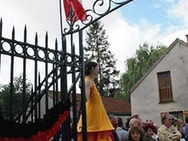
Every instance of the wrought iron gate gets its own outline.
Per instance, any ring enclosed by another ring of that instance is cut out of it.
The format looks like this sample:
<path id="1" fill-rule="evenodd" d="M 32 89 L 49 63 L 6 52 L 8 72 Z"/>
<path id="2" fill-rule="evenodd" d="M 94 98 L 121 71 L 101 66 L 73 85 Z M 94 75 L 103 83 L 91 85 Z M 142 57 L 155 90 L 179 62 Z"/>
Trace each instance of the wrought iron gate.
<path id="1" fill-rule="evenodd" d="M 60 140 L 60 138 L 64 141 L 77 140 L 76 133 L 76 125 L 78 120 L 76 106 L 76 94 L 79 90 L 81 94 L 81 106 L 83 117 L 83 135 L 84 141 L 87 141 L 86 130 L 85 102 L 85 93 L 84 89 L 77 89 L 76 84 L 80 79 L 84 86 L 84 55 L 82 41 L 83 43 L 82 34 L 83 30 L 93 23 L 98 20 L 117 9 L 128 3 L 132 1 L 132 0 L 117 1 L 113 0 L 95 0 L 90 9 L 85 9 L 87 17 L 85 21 L 77 21 L 69 20 L 65 22 L 68 24 L 63 27 L 62 22 L 61 0 L 60 1 L 60 6 L 61 28 L 62 40 L 61 47 L 59 47 L 57 41 L 55 42 L 54 47 L 49 47 L 48 42 L 48 35 L 46 32 L 45 43 L 44 47 L 38 45 L 38 37 L 36 33 L 35 39 L 35 43 L 31 44 L 27 42 L 27 29 L 25 26 L 24 35 L 24 41 L 17 41 L 15 35 L 15 31 L 13 27 L 12 32 L 12 38 L 10 39 L 3 37 L 3 22 L 1 18 L 0 25 L 0 52 L 1 70 L 3 66 L 8 66 L 9 70 L 7 72 L 7 78 L 10 85 L 10 94 L 9 99 L 10 111 L 9 115 L 11 120 L 22 123 L 25 123 L 29 121 L 33 122 L 37 119 L 42 118 L 47 113 L 50 108 L 55 106 L 60 102 L 65 103 L 70 100 L 70 93 L 72 96 L 71 101 L 73 109 L 72 112 L 72 118 L 70 117 L 62 124 L 62 128 L 60 130 L 63 134 L 60 136 L 55 136 L 53 140 Z M 13 91 L 14 85 L 13 83 L 15 75 L 16 75 L 15 70 L 22 74 L 23 78 L 22 83 L 22 109 L 17 113 L 16 117 L 13 117 L 13 102 L 14 104 Z M 32 78 L 32 89 L 30 93 L 30 97 L 28 101 L 26 101 L 26 82 L 28 75 Z M 80 52 L 76 53 L 75 48 L 75 43 L 77 43 L 79 47 L 79 51 Z M 65 42 L 68 37 L 70 39 L 70 43 Z M 9 64 L 6 64 L 8 59 Z M 72 16 L 75 14 L 73 11 Z M 70 51 L 66 50 L 70 48 Z M 4 57 L 6 61 L 3 61 Z M 79 38 L 74 38 L 76 36 Z"/>

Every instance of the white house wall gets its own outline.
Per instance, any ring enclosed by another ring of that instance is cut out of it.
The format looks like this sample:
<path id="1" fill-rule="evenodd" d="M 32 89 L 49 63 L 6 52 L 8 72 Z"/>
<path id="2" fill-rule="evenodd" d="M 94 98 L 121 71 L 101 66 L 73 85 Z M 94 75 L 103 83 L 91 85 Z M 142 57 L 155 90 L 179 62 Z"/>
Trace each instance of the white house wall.
<path id="1" fill-rule="evenodd" d="M 41 100 L 41 110 L 40 108 L 41 112 L 41 116 L 43 117 L 43 116 L 46 112 L 46 98 L 44 95 Z M 52 108 L 53 106 L 53 100 L 52 96 L 48 96 L 48 109 Z"/>
<path id="2" fill-rule="evenodd" d="M 161 123 L 161 119 L 160 114 L 161 112 L 180 111 L 188 110 L 188 56 L 188 47 L 182 46 L 184 45 L 177 42 L 173 48 L 166 55 L 154 68 L 146 77 L 134 90 L 131 94 L 131 106 L 132 114 L 140 114 L 143 121 L 144 120 L 152 120 L 158 125 L 162 124 Z M 158 72 L 163 72 L 166 71 L 171 71 L 172 88 L 174 103 L 159 104 L 158 84 L 157 75 Z"/>

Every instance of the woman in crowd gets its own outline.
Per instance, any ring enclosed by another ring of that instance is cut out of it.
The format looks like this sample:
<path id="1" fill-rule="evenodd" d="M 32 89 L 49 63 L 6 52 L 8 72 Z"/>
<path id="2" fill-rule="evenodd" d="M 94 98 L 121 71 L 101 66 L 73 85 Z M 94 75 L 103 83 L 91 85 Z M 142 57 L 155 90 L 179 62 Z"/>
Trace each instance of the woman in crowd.
<path id="1" fill-rule="evenodd" d="M 156 130 L 155 126 L 151 123 L 146 123 L 143 127 L 143 128 L 145 132 L 144 137 L 144 141 L 157 141 L 153 138 L 154 132 L 155 130 L 156 132 Z"/>
<path id="2" fill-rule="evenodd" d="M 143 132 L 141 128 L 141 127 L 134 126 L 130 128 L 129 131 L 129 141 L 143 141 Z"/>

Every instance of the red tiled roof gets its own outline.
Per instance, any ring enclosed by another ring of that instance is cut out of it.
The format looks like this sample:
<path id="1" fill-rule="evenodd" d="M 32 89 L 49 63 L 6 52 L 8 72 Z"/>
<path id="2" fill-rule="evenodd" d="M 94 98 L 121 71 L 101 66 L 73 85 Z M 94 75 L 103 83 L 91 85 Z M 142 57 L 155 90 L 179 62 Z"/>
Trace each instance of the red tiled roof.
<path id="1" fill-rule="evenodd" d="M 106 110 L 108 114 L 123 115 L 130 116 L 131 114 L 131 108 L 130 104 L 126 102 L 122 99 L 116 99 L 112 97 L 101 97 L 103 103 Z M 81 96 L 82 95 L 78 94 L 76 96 L 77 98 L 76 99 L 80 101 L 81 97 Z"/>
<path id="2" fill-rule="evenodd" d="M 130 104 L 126 102 L 122 99 L 118 99 L 111 97 L 101 97 L 103 103 L 106 110 L 108 114 L 120 115 L 125 116 L 130 116 L 131 114 L 131 108 Z M 76 100 L 79 101 L 81 100 L 81 96 L 80 94 L 76 94 Z M 70 95 L 70 99 L 72 99 L 72 95 Z M 49 93 L 52 94 L 51 90 Z M 59 97 L 60 99 L 60 96 Z"/>
<path id="3" fill-rule="evenodd" d="M 108 113 L 116 114 L 131 115 L 131 108 L 130 104 L 126 102 L 122 99 L 116 99 L 112 97 L 102 97 L 102 100 L 106 110 Z"/>

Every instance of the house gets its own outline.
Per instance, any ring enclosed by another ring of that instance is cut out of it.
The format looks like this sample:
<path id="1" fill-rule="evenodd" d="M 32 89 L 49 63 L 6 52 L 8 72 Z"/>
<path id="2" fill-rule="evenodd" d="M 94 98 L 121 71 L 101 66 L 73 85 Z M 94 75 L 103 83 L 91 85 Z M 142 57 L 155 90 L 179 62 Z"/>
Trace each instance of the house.
<path id="1" fill-rule="evenodd" d="M 168 48 L 167 50 L 159 59 L 149 70 L 133 87 L 130 92 L 131 98 L 131 110 L 132 114 L 140 114 L 143 121 L 146 120 L 153 120 L 157 125 L 161 125 L 161 118 L 164 113 L 168 112 L 172 114 L 178 118 L 184 120 L 184 118 L 188 116 L 188 43 L 185 42 L 177 38 Z M 188 40 L 188 34 L 187 37 L 187 42 Z"/>

